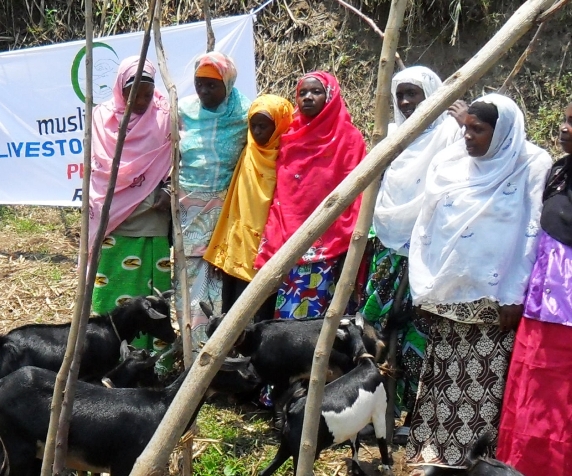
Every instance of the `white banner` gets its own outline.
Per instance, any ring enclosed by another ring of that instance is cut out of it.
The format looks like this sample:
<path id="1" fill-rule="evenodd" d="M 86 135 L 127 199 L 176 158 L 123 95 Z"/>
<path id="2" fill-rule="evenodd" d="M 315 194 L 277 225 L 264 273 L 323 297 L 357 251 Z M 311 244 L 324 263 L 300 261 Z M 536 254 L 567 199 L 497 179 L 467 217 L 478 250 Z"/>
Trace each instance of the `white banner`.
<path id="1" fill-rule="evenodd" d="M 83 133 L 85 125 L 85 41 L 72 42 L 9 52 L 0 54 L 0 204 L 20 204 L 70 206 L 81 206 L 83 160 Z M 256 98 L 256 88 L 252 14 L 234 17 L 212 20 L 216 41 L 216 50 L 226 53 L 235 60 L 238 72 L 236 87 L 250 99 Z M 162 28 L 162 37 L 171 76 L 177 87 L 178 97 L 194 94 L 194 59 L 206 50 L 206 34 L 204 21 L 191 24 Z M 94 103 L 100 103 L 110 98 L 119 62 L 126 57 L 140 54 L 143 32 L 94 39 Z M 153 38 L 149 49 L 148 58 L 157 66 Z M 166 90 L 157 71 L 156 85 L 166 96 Z"/>

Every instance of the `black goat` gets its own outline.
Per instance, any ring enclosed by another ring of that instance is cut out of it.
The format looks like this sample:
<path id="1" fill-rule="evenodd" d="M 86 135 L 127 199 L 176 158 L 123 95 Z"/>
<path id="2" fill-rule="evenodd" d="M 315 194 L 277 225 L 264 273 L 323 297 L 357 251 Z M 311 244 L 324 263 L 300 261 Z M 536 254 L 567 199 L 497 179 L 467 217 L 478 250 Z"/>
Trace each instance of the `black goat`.
<path id="1" fill-rule="evenodd" d="M 186 376 L 186 370 L 175 382 L 163 389 L 123 388 L 106 388 L 78 380 L 69 434 L 69 447 L 66 466 L 73 469 L 100 472 L 110 472 L 115 476 L 128 476 L 136 460 L 150 440 Z M 50 415 L 50 409 L 56 374 L 52 371 L 35 367 L 23 367 L 0 380 L 0 437 L 4 445 L 11 476 L 24 476 L 39 475 Z M 227 359 L 216 376 L 215 388 L 219 391 L 232 391 L 234 382 L 225 382 L 224 374 L 229 370 L 233 376 L 237 370 L 247 375 L 249 371 L 248 359 Z M 191 420 L 193 422 L 200 408 L 200 404 Z M 257 383 L 257 376 L 246 375 Z"/>
<path id="2" fill-rule="evenodd" d="M 137 349 L 127 344 L 127 341 L 122 341 L 120 349 L 121 362 L 102 378 L 103 385 L 109 388 L 132 388 L 137 387 L 152 388 L 161 386 L 159 379 L 154 369 L 156 363 L 161 356 L 158 352 L 154 356 L 146 349 Z"/>
<path id="3" fill-rule="evenodd" d="M 385 384 L 386 380 L 375 363 L 373 356 L 367 353 L 363 343 L 359 319 L 355 323 L 347 327 L 357 366 L 348 373 L 325 386 L 317 439 L 316 460 L 322 450 L 332 445 L 350 440 L 352 451 L 352 475 L 365 475 L 358 462 L 359 439 L 357 433 L 372 421 L 380 452 L 383 470 L 389 473 L 391 464 L 386 439 L 386 425 L 385 418 L 387 399 Z M 260 472 L 258 476 L 271 476 L 291 455 L 294 459 L 294 469 L 297 466 L 306 401 L 305 390 L 298 381 L 287 393 L 283 410 L 286 416 L 279 449 L 274 459 L 265 469 Z"/>
<path id="4" fill-rule="evenodd" d="M 301 378 L 309 378 L 312 364 L 314 351 L 323 323 L 323 319 L 277 319 L 261 321 L 255 324 L 249 324 L 239 338 L 234 347 L 240 354 L 251 357 L 251 361 L 263 382 L 274 384 L 273 397 L 275 401 L 287 390 L 290 385 L 291 381 Z M 341 326 L 330 355 L 328 381 L 332 381 L 352 369 L 354 365 L 347 352 L 346 341 L 347 334 Z M 367 350 L 380 357 L 384 346 L 379 333 L 371 325 L 366 325 L 366 337 L 363 337 Z M 223 316 L 214 316 L 212 311 L 207 304 L 200 302 L 202 309 L 209 319 L 206 329 L 206 333 L 209 338 L 222 321 Z"/>
<path id="5" fill-rule="evenodd" d="M 490 433 L 484 432 L 477 440 L 473 446 L 465 462 L 466 468 L 459 469 L 457 468 L 444 468 L 436 466 L 424 466 L 425 476 L 525 476 L 512 467 L 498 460 L 484 457 L 486 450 L 492 445 L 492 437 Z"/>
<path id="6" fill-rule="evenodd" d="M 138 297 L 130 299 L 120 305 L 110 313 L 90 318 L 87 328 L 85 345 L 79 374 L 80 378 L 99 380 L 117 364 L 120 354 L 120 345 L 123 340 L 130 342 L 141 332 L 149 334 L 171 344 L 175 339 L 175 333 L 170 323 L 168 298 L 173 294 L 171 290 L 159 296 Z M 71 323 L 54 325 L 46 324 L 31 324 L 13 330 L 0 338 L 0 378 L 24 366 L 33 366 L 58 371 L 63 360 Z"/>

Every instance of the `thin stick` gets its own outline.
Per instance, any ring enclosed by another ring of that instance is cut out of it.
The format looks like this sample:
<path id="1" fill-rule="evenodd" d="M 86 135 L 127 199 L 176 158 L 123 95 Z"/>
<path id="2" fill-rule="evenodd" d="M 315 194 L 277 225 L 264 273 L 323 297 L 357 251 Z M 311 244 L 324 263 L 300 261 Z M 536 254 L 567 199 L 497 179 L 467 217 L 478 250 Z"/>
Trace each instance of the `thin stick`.
<path id="1" fill-rule="evenodd" d="M 359 10 L 353 6 L 349 4 L 343 0 L 335 0 L 340 4 L 357 15 L 365 21 L 373 29 L 375 33 L 379 35 L 382 40 L 384 39 L 384 32 L 380 30 L 376 24 L 372 19 L 368 17 Z M 396 51 L 395 56 L 395 60 L 400 70 L 404 70 L 405 66 L 399 54 Z"/>
<path id="2" fill-rule="evenodd" d="M 257 274 L 251 283 L 241 295 L 213 335 L 204 346 L 147 447 L 135 463 L 131 476 L 153 476 L 162 474 L 171 452 L 197 408 L 208 385 L 222 364 L 227 353 L 251 319 L 253 312 L 281 281 L 282 275 L 288 271 L 311 245 L 376 177 L 380 175 L 394 157 L 398 155 L 450 105 L 478 81 L 533 25 L 539 14 L 551 4 L 552 0 L 527 0 L 510 18 L 494 37 L 465 65 L 446 81 L 440 89 L 420 104 L 410 118 L 391 135 L 378 144 L 348 176 L 316 209 L 305 222 Z"/>
<path id="3" fill-rule="evenodd" d="M 171 212 L 173 224 L 174 252 L 174 279 L 180 284 L 182 307 L 182 318 L 179 326 L 183 342 L 184 362 L 185 368 L 191 367 L 193 359 L 192 339 L 189 290 L 180 216 L 179 197 L 179 164 L 180 160 L 179 145 L 180 138 L 179 134 L 178 97 L 176 87 L 169 72 L 161 34 L 161 0 L 157 0 L 156 11 L 153 26 L 156 53 L 161 76 L 169 94 L 170 106 L 171 144 L 172 169 L 171 178 Z M 192 475 L 193 436 L 186 439 L 182 446 L 183 466 L 182 475 L 187 476 Z"/>
<path id="4" fill-rule="evenodd" d="M 516 76 L 520 71 L 526 60 L 533 50 L 545 24 L 544 22 L 539 25 L 533 37 L 525 50 L 519 58 L 512 70 L 498 91 L 499 94 L 505 94 L 510 87 L 513 81 Z"/>
<path id="5" fill-rule="evenodd" d="M 144 35 L 138 66 L 122 120 L 120 124 L 114 158 L 112 162 L 110 178 L 98 228 L 94 241 L 86 281 L 85 297 L 82 302 L 82 307 L 73 359 L 67 380 L 64 399 L 58 425 L 58 434 L 56 446 L 54 466 L 53 470 L 55 474 L 60 474 L 64 469 L 67 450 L 67 441 L 75 394 L 75 389 L 85 342 L 85 338 L 90 312 L 93 288 L 102 244 L 109 218 L 109 210 L 113 197 L 119 168 L 119 164 L 130 116 L 139 85 L 150 40 L 150 32 L 155 4 L 155 0 L 151 0 L 151 4 L 149 12 L 149 23 Z"/>
<path id="6" fill-rule="evenodd" d="M 297 474 L 311 475 L 316 453 L 317 438 L 328 362 L 338 327 L 352 291 L 367 242 L 368 233 L 371 225 L 379 184 L 379 176 L 367 188 L 363 195 L 361 206 L 344 265 L 331 303 L 325 317 L 315 350 L 307 399 L 304 414 L 304 421 L 297 470 Z M 375 121 L 378 131 L 376 143 L 386 136 L 390 110 L 390 103 L 387 99 L 391 94 L 391 79 L 393 74 L 395 54 L 399 40 L 399 34 L 408 0 L 392 0 L 386 28 L 386 36 L 383 42 L 378 69 Z"/>
<path id="7" fill-rule="evenodd" d="M 86 71 L 85 118 L 84 155 L 83 161 L 84 171 L 82 186 L 82 212 L 78 272 L 78 281 L 73 316 L 63 361 L 55 380 L 50 418 L 44 451 L 41 472 L 41 476 L 51 476 L 55 458 L 56 443 L 60 418 L 64 396 L 63 392 L 74 355 L 81 316 L 82 307 L 81 303 L 85 301 L 85 296 L 88 254 L 89 217 L 89 188 L 91 172 L 91 148 L 92 126 L 93 94 L 93 43 L 92 0 L 85 0 L 86 51 L 85 59 Z"/>
<path id="8" fill-rule="evenodd" d="M 386 439 L 391 444 L 393 437 L 395 423 L 394 410 L 396 398 L 396 378 L 389 378 L 387 381 L 387 393 L 386 422 Z M 408 268 L 407 264 L 404 268 L 403 276 L 395 295 L 389 318 L 390 319 L 398 313 L 403 301 L 403 297 L 407 288 L 409 283 Z M 397 345 L 398 329 L 393 327 L 390 334 L 388 348 L 388 364 L 391 369 L 395 370 L 397 366 Z"/>
<path id="9" fill-rule="evenodd" d="M 538 23 L 544 22 L 564 7 L 571 0 L 561 0 L 556 2 L 553 6 L 548 9 L 538 17 L 537 22 Z"/>
<path id="10" fill-rule="evenodd" d="M 203 0 L 203 11 L 205 19 L 206 24 L 207 40 L 207 46 L 206 53 L 210 52 L 214 50 L 216 41 L 211 21 L 210 0 Z"/>

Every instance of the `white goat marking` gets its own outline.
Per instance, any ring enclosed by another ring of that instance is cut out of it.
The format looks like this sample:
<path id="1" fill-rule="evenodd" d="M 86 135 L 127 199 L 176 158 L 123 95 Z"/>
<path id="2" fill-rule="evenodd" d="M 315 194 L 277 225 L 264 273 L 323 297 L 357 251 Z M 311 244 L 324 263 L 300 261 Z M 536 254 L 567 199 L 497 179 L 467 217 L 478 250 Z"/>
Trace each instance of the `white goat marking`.
<path id="1" fill-rule="evenodd" d="M 351 406 L 345 408 L 342 412 L 338 413 L 334 411 L 325 411 L 321 412 L 334 439 L 334 443 L 341 443 L 349 439 L 355 435 L 369 423 L 373 421 L 376 437 L 379 438 L 385 438 L 386 434 L 385 423 L 385 414 L 387 403 L 387 398 L 385 389 L 382 382 L 372 393 L 360 388 L 358 392 L 358 396 Z"/>

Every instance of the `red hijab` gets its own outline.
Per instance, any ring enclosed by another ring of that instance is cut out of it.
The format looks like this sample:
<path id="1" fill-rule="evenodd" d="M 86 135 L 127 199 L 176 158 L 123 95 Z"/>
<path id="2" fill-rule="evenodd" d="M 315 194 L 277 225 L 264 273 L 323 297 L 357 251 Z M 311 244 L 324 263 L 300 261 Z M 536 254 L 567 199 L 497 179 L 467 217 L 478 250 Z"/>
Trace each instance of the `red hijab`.
<path id="1" fill-rule="evenodd" d="M 304 79 L 315 78 L 321 82 L 326 92 L 326 104 L 320 113 L 313 118 L 304 117 L 296 108 L 294 119 L 288 131 L 282 135 L 279 153 L 276 164 L 277 183 L 273 200 L 255 264 L 257 270 L 266 263 L 295 232 L 325 198 L 360 162 L 366 154 L 366 148 L 362 133 L 354 126 L 340 94 L 340 87 L 335 77 L 325 72 L 319 71 L 306 74 L 297 84 L 297 93 Z M 314 244 L 300 260 L 299 264 L 318 262 L 337 257 L 347 251 L 358 214 L 362 196 L 356 199 Z"/>

